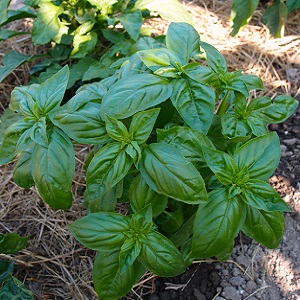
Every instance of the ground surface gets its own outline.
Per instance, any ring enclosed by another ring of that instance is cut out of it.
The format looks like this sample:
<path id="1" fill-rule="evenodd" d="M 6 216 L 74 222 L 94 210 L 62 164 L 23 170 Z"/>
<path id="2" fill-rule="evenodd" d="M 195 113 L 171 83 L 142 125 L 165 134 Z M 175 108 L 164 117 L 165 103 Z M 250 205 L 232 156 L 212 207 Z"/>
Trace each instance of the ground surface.
<path id="1" fill-rule="evenodd" d="M 278 132 L 281 141 L 282 159 L 274 175 L 270 180 L 272 184 L 290 206 L 292 211 L 286 215 L 286 230 L 283 240 L 278 249 L 268 250 L 243 235 L 237 236 L 235 249 L 229 261 L 221 263 L 210 260 L 195 263 L 182 276 L 167 279 L 157 278 L 147 273 L 125 299 L 169 300 L 173 299 L 220 300 L 300 300 L 300 294 L 300 148 L 300 108 L 283 124 L 273 125 L 270 129 Z M 71 210 L 63 211 L 55 211 L 45 206 L 34 189 L 24 190 L 14 184 L 12 174 L 14 163 L 0 167 L 0 232 L 17 232 L 24 235 L 31 235 L 27 248 L 14 256 L 16 267 L 16 276 L 25 283 L 27 287 L 33 290 L 37 299 L 93 300 L 97 299 L 92 287 L 91 271 L 94 252 L 85 249 L 74 240 L 67 230 L 67 224 L 85 214 L 82 203 L 82 192 L 84 188 L 84 165 L 87 149 L 77 146 L 77 167 L 73 190 L 75 200 Z M 230 11 L 230 0 L 209 0 L 205 1 L 188 1 L 184 2 L 194 17 L 195 25 L 201 36 L 219 49 L 226 58 L 229 68 L 233 70 L 242 69 L 249 73 L 256 74 L 262 77 L 266 87 L 263 93 L 271 97 L 281 94 L 289 94 L 300 100 L 300 16 L 292 15 L 286 27 L 286 36 L 281 39 L 272 39 L 260 20 L 264 7 L 259 8 L 251 22 L 235 38 L 228 36 L 231 30 L 228 18 Z M 8 104 L 10 92 L 15 86 L 28 83 L 30 66 L 24 65 L 17 70 L 0 85 L 0 115 Z M 32 46 L 29 36 L 22 36 L 7 42 L 0 42 L 1 57 L 11 49 L 32 54 L 43 50 Z M 159 20 L 150 23 L 157 30 L 165 30 L 167 23 Z M 31 26 L 29 19 L 25 24 L 15 26 Z"/>

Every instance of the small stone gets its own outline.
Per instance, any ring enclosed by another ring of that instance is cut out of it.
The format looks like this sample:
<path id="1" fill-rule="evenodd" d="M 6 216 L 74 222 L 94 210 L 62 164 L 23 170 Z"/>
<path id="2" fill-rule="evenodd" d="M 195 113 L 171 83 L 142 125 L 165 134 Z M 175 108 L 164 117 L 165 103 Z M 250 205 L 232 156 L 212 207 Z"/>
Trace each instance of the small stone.
<path id="1" fill-rule="evenodd" d="M 229 283 L 233 285 L 234 286 L 238 286 L 242 285 L 242 284 L 244 280 L 242 277 L 232 277 L 229 281 Z"/>
<path id="2" fill-rule="evenodd" d="M 200 292 L 200 290 L 196 288 L 194 288 L 194 296 L 195 296 L 197 300 L 206 300 L 206 296 Z"/>
<path id="3" fill-rule="evenodd" d="M 235 288 L 231 286 L 226 286 L 228 287 L 225 287 L 221 295 L 226 299 L 229 300 L 240 300 L 242 299 L 240 294 L 238 290 Z"/>
<path id="4" fill-rule="evenodd" d="M 241 273 L 240 269 L 236 268 L 234 268 L 232 273 L 234 277 L 235 276 L 239 276 Z"/>
<path id="5" fill-rule="evenodd" d="M 222 272 L 222 274 L 226 276 L 230 274 L 229 273 L 228 269 L 223 269 Z"/>
<path id="6" fill-rule="evenodd" d="M 292 156 L 293 154 L 293 152 L 291 151 L 287 151 L 286 154 L 286 156 Z"/>
<path id="7" fill-rule="evenodd" d="M 248 292 L 250 292 L 254 291 L 257 287 L 256 283 L 253 281 L 248 281 L 246 285 L 246 288 Z"/>
<path id="8" fill-rule="evenodd" d="M 287 150 L 287 146 L 282 144 L 280 146 L 282 152 L 286 152 Z"/>
<path id="9" fill-rule="evenodd" d="M 251 265 L 252 261 L 251 258 L 245 255 L 239 255 L 237 258 L 237 263 L 245 267 L 249 267 L 247 266 Z"/>
<path id="10" fill-rule="evenodd" d="M 289 139 L 284 139 L 283 142 L 285 145 L 291 146 L 297 143 L 297 139 L 296 138 L 293 138 Z"/>

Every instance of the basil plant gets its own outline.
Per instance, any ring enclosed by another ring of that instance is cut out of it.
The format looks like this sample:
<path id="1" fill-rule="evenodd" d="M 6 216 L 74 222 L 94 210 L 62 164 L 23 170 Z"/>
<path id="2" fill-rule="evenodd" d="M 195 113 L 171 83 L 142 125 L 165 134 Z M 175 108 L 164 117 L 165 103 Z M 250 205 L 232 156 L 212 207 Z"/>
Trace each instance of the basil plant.
<path id="1" fill-rule="evenodd" d="M 229 72 L 224 57 L 211 45 L 200 40 L 198 33 L 190 24 L 177 22 L 170 24 L 166 36 L 154 38 L 140 37 L 133 46 L 132 55 L 115 62 L 116 73 L 102 80 L 81 86 L 70 100 L 62 102 L 68 81 L 69 71 L 67 65 L 45 82 L 15 88 L 11 96 L 10 110 L 4 114 L 0 163 L 4 165 L 17 156 L 14 172 L 14 181 L 24 188 L 35 186 L 41 197 L 53 208 L 68 209 L 72 203 L 71 188 L 75 164 L 74 143 L 91 145 L 92 149 L 86 161 L 86 188 L 83 199 L 88 214 L 70 224 L 69 229 L 76 239 L 85 246 L 97 251 L 93 272 L 94 287 L 100 299 L 118 299 L 127 293 L 147 269 L 159 276 L 170 277 L 183 273 L 194 260 L 215 257 L 221 260 L 228 258 L 233 248 L 235 236 L 241 231 L 267 247 L 274 248 L 280 243 L 284 230 L 284 212 L 289 212 L 289 207 L 269 184 L 268 180 L 278 165 L 281 153 L 279 139 L 276 133 L 268 131 L 267 124 L 284 122 L 297 108 L 297 101 L 289 96 L 251 98 L 248 91 L 264 89 L 260 77 L 239 71 Z M 127 213 L 122 214 L 116 210 L 116 205 L 121 202 Z"/>

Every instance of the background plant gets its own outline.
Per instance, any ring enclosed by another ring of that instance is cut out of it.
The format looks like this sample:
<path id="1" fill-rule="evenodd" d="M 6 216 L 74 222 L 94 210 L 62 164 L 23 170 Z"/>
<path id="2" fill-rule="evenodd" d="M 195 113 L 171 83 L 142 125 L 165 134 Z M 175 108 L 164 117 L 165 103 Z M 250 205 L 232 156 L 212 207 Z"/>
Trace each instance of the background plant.
<path id="1" fill-rule="evenodd" d="M 136 53 L 125 60 L 120 61 L 119 67 L 113 75 L 101 81 L 82 86 L 72 98 L 62 105 L 63 96 L 67 86 L 69 71 L 67 66 L 43 83 L 16 88 L 12 94 L 10 109 L 18 113 L 7 111 L 5 117 L 13 123 L 5 129 L 0 153 L 1 163 L 7 163 L 20 152 L 14 174 L 17 183 L 25 187 L 36 186 L 43 199 L 54 208 L 69 208 L 72 200 L 70 190 L 74 169 L 74 155 L 72 142 L 95 145 L 87 161 L 85 199 L 88 215 L 70 224 L 71 233 L 84 245 L 99 252 L 94 263 L 93 277 L 96 291 L 101 299 L 116 299 L 127 293 L 144 272 L 146 268 L 158 275 L 167 277 L 181 274 L 194 259 L 216 256 L 223 260 L 231 253 L 235 236 L 240 230 L 270 248 L 277 247 L 282 237 L 284 226 L 283 212 L 289 211 L 286 204 L 268 183 L 268 179 L 274 171 L 280 159 L 280 145 L 276 133 L 268 133 L 267 124 L 283 122 L 291 115 L 297 106 L 297 101 L 288 96 L 280 96 L 272 100 L 267 97 L 251 98 L 248 90 L 264 88 L 258 76 L 244 74 L 240 71 L 228 72 L 226 62 L 223 57 L 214 47 L 202 41 L 193 27 L 185 23 L 172 23 L 165 38 L 158 40 L 142 36 L 135 45 Z M 127 216 L 114 212 L 117 202 L 127 203 L 128 212 Z M 204 53 L 207 60 L 202 60 Z"/>
<path id="2" fill-rule="evenodd" d="M 285 24 L 289 14 L 300 7 L 300 2 L 297 0 L 275 0 L 270 3 L 265 12 L 262 19 L 263 23 L 267 26 L 271 34 L 275 37 L 284 37 L 284 32 Z M 240 28 L 248 23 L 252 17 L 255 10 L 260 2 L 264 2 L 266 1 L 252 0 L 233 0 L 231 10 L 231 17 L 230 17 L 233 22 L 233 29 L 231 33 L 232 36 L 236 35 L 239 32 Z"/>
<path id="3" fill-rule="evenodd" d="M 54 74 L 67 62 L 71 67 L 71 73 L 68 88 L 72 87 L 76 81 L 86 81 L 96 78 L 104 78 L 115 73 L 110 67 L 118 58 L 132 55 L 132 46 L 139 37 L 140 33 L 150 35 L 152 30 L 145 28 L 141 28 L 144 20 L 156 15 L 172 21 L 182 21 L 192 23 L 191 16 L 177 0 L 152 1 L 140 0 L 131 1 L 125 0 L 103 0 L 99 1 L 89 0 L 56 1 L 40 0 L 26 0 L 23 7 L 15 11 L 7 9 L 12 0 L 0 0 L 2 10 L 0 16 L 0 41 L 27 32 L 14 31 L 3 28 L 4 26 L 15 20 L 26 18 L 34 18 L 33 31 L 29 32 L 35 45 L 47 45 L 48 50 L 46 55 L 23 55 L 12 50 L 3 57 L 3 65 L 0 69 L 0 82 L 17 67 L 22 63 L 42 57 L 47 57 L 42 62 L 34 65 L 30 73 L 35 76 L 31 81 L 41 83 Z"/>

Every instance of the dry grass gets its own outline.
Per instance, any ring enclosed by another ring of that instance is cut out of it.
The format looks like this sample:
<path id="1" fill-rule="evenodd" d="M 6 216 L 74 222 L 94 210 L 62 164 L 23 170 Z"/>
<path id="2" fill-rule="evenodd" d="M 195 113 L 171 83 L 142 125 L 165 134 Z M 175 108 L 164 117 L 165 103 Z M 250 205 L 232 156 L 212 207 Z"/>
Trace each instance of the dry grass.
<path id="1" fill-rule="evenodd" d="M 19 188 L 13 181 L 12 171 L 14 163 L 0 167 L 0 232 L 16 232 L 23 235 L 31 235 L 27 248 L 10 257 L 15 260 L 17 277 L 25 281 L 27 286 L 35 292 L 37 299 L 93 300 L 97 298 L 92 287 L 91 274 L 94 253 L 78 244 L 69 233 L 67 226 L 70 222 L 85 214 L 82 202 L 83 191 L 85 186 L 84 171 L 84 162 L 86 157 L 87 149 L 82 146 L 76 147 L 77 167 L 73 185 L 74 203 L 71 209 L 64 211 L 50 209 L 39 197 L 34 188 L 27 190 Z M 196 27 L 202 38 L 214 45 L 224 54 L 231 70 L 242 69 L 249 73 L 255 74 L 263 78 L 266 88 L 264 94 L 272 96 L 283 93 L 295 96 L 299 95 L 300 91 L 299 83 L 288 80 L 287 73 L 290 68 L 300 69 L 300 17 L 295 14 L 288 22 L 286 30 L 286 37 L 279 39 L 272 38 L 266 28 L 261 22 L 262 11 L 256 13 L 250 25 L 245 26 L 235 38 L 229 35 L 231 30 L 228 18 L 230 11 L 230 0 L 216 0 L 206 1 L 199 1 L 185 1 L 185 7 L 192 12 Z M 26 64 L 19 68 L 0 85 L 0 114 L 8 104 L 10 92 L 14 87 L 28 82 L 30 65 Z M 29 36 L 21 36 L 0 44 L 0 57 L 11 49 L 24 53 L 34 54 L 42 50 L 32 46 Z M 127 299 L 141 299 L 139 295 L 151 292 L 154 288 L 154 277 L 150 274 L 146 274 Z M 153 21 L 152 25 L 156 30 L 164 31 L 168 22 Z M 30 21 L 21 26 L 30 27 Z"/>

